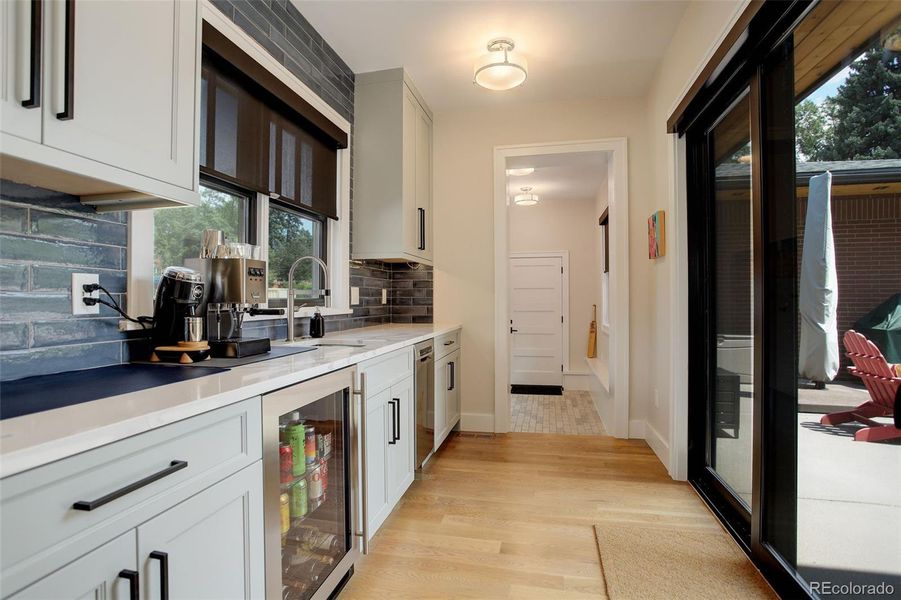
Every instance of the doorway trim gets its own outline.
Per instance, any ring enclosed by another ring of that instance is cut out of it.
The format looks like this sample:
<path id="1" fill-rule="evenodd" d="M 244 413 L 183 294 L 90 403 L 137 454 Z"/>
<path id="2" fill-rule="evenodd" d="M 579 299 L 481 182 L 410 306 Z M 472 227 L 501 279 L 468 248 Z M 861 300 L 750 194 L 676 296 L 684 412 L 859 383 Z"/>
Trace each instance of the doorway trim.
<path id="1" fill-rule="evenodd" d="M 517 258 L 560 258 L 562 267 L 561 280 L 561 291 L 562 333 L 561 340 L 562 348 L 561 359 L 563 363 L 564 369 L 561 373 L 561 381 L 565 380 L 565 375 L 570 372 L 570 317 L 569 302 L 570 298 L 569 285 L 570 278 L 569 251 L 524 251 L 520 252 L 509 252 L 507 264 L 509 269 L 510 260 Z M 509 288 L 508 291 L 508 303 L 509 301 Z M 508 316 L 510 308 L 508 304 Z"/>
<path id="2" fill-rule="evenodd" d="M 609 387 L 614 409 L 614 422 L 605 425 L 614 436 L 627 439 L 629 432 L 629 334 L 629 220 L 628 189 L 628 145 L 626 137 L 590 140 L 501 146 L 494 147 L 494 209 L 495 373 L 495 399 L 494 432 L 507 433 L 510 427 L 509 338 L 508 334 L 509 308 L 508 288 L 509 232 L 507 215 L 508 201 L 505 169 L 507 158 L 545 154 L 559 154 L 585 152 L 600 152 L 608 155 L 608 178 L 612 178 L 613 186 L 608 202 L 611 235 L 610 294 L 610 318 Z"/>

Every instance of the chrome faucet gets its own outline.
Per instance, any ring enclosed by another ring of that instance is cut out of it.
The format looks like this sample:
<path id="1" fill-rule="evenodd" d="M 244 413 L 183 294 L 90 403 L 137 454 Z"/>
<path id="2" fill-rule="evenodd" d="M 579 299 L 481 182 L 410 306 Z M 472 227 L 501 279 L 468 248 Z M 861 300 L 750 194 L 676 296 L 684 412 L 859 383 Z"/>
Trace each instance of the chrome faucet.
<path id="1" fill-rule="evenodd" d="M 325 262 L 318 258 L 313 256 L 304 256 L 294 261 L 289 269 L 288 278 L 288 288 L 287 307 L 288 317 L 287 340 L 289 342 L 295 341 L 294 302 L 295 304 L 294 274 L 297 267 L 303 260 L 310 260 L 319 265 L 323 271 L 324 279 L 324 284 L 323 291 L 325 298 L 325 307 L 330 306 L 330 299 L 329 276 L 328 268 Z"/>

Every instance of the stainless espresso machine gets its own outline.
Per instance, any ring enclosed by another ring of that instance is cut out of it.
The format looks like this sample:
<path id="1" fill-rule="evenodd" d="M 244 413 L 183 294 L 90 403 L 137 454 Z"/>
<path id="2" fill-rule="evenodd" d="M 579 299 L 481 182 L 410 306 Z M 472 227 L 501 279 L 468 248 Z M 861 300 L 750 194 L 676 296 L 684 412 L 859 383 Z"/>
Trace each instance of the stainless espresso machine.
<path id="1" fill-rule="evenodd" d="M 269 338 L 246 338 L 242 336 L 243 319 L 246 314 L 255 315 L 266 314 L 279 315 L 284 314 L 284 309 L 269 309 L 258 306 L 267 302 L 267 263 L 258 257 L 259 248 L 248 244 L 224 243 L 222 233 L 216 230 L 205 230 L 200 258 L 186 260 L 186 266 L 200 274 L 204 284 L 205 293 L 198 307 L 198 314 L 206 316 L 206 327 L 207 337 L 212 357 L 237 358 L 270 352 L 271 346 Z"/>

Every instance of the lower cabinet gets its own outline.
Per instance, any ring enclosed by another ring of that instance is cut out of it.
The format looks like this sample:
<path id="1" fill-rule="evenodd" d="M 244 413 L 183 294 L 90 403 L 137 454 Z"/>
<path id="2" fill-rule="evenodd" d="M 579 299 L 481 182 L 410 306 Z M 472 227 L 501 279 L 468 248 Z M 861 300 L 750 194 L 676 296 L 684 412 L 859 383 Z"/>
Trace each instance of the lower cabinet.
<path id="1" fill-rule="evenodd" d="M 461 415 L 460 392 L 460 357 L 461 353 L 458 349 L 436 360 L 435 367 L 435 451 L 439 448 L 450 432 L 458 423 Z"/>
<path id="2" fill-rule="evenodd" d="M 415 430 L 412 361 L 412 348 L 406 348 L 390 355 L 361 363 L 358 367 L 366 392 L 363 400 L 366 413 L 365 440 L 366 479 L 363 483 L 366 490 L 366 532 L 369 538 L 374 535 L 411 484 L 414 478 Z"/>
<path id="3" fill-rule="evenodd" d="M 262 464 L 258 462 L 180 504 L 137 528 L 137 555 L 140 561 L 142 598 L 215 598 L 220 599 L 263 598 L 264 590 L 262 480 Z"/>
<path id="4" fill-rule="evenodd" d="M 131 530 L 78 559 L 11 597 L 14 600 L 44 600 L 61 598 L 82 599 L 93 598 L 136 599 L 138 595 L 132 586 L 132 582 L 137 583 L 139 576 L 135 557 L 136 539 L 136 530 Z"/>

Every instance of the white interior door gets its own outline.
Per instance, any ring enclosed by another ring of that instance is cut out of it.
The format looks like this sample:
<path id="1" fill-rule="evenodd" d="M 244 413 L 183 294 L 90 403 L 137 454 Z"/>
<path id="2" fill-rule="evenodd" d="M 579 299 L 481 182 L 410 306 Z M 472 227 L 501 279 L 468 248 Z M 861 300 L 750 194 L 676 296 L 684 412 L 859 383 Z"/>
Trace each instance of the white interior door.
<path id="1" fill-rule="evenodd" d="M 534 385 L 563 386 L 563 314 L 562 257 L 510 257 L 510 285 L 511 385 Z"/>

